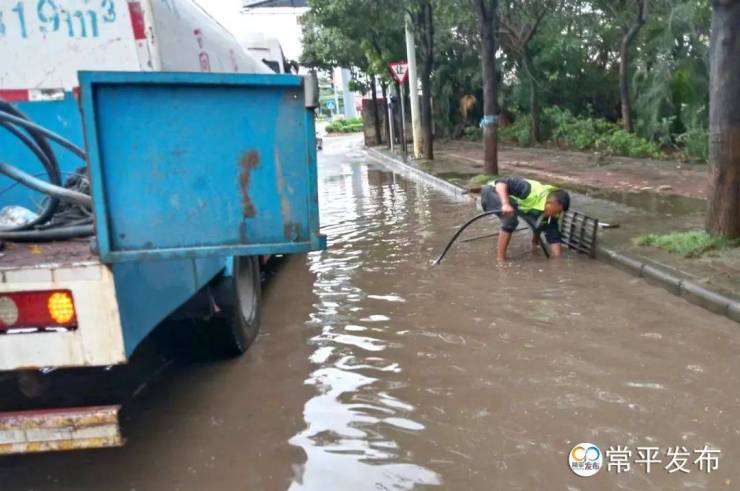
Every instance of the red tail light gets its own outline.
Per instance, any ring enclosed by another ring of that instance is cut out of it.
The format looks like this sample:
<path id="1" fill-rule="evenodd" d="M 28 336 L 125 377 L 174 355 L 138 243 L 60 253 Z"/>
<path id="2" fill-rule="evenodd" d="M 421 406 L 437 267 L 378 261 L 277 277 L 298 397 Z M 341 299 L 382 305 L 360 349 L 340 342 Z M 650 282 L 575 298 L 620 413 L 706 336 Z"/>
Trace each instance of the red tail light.
<path id="1" fill-rule="evenodd" d="M 0 332 L 18 328 L 40 328 L 61 327 L 71 329 L 77 327 L 77 318 L 72 293 L 68 290 L 54 290 L 50 291 L 18 292 L 12 293 L 0 293 Z"/>

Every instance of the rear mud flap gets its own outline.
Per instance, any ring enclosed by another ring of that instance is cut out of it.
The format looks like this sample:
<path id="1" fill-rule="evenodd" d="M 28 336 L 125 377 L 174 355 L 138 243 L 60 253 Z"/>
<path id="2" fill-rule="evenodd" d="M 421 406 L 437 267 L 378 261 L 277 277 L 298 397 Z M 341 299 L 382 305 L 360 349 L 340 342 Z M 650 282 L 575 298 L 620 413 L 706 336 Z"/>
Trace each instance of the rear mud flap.
<path id="1" fill-rule="evenodd" d="M 0 413 L 0 455 L 61 451 L 122 446 L 123 442 L 120 431 L 118 418 L 120 406 L 100 406 L 96 407 L 71 408 Z"/>

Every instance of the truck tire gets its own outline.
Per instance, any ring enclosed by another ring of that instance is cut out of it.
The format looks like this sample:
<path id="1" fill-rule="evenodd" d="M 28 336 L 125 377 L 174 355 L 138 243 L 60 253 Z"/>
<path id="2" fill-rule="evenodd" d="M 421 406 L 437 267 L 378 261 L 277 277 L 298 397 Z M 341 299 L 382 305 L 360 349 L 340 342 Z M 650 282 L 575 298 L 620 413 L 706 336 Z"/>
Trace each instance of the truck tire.
<path id="1" fill-rule="evenodd" d="M 233 307 L 226 317 L 215 328 L 216 353 L 224 357 L 234 357 L 243 354 L 255 339 L 259 330 L 261 295 L 261 282 L 259 260 L 257 256 L 242 256 L 234 258 L 233 285 L 232 290 L 234 297 Z"/>

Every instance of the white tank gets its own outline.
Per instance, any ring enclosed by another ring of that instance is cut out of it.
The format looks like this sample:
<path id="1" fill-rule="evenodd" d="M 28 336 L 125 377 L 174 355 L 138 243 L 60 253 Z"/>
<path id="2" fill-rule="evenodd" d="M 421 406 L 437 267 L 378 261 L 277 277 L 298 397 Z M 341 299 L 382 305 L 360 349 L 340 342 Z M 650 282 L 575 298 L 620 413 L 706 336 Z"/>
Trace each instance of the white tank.
<path id="1" fill-rule="evenodd" d="M 98 0 L 94 2 L 83 0 L 64 0 L 62 9 L 58 0 L 0 0 L 0 95 L 12 100 L 22 99 L 17 96 L 25 91 L 31 100 L 52 98 L 77 87 L 77 72 L 81 70 L 160 71 L 188 71 L 234 73 L 273 73 L 270 68 L 245 50 L 233 35 L 192 0 Z"/>

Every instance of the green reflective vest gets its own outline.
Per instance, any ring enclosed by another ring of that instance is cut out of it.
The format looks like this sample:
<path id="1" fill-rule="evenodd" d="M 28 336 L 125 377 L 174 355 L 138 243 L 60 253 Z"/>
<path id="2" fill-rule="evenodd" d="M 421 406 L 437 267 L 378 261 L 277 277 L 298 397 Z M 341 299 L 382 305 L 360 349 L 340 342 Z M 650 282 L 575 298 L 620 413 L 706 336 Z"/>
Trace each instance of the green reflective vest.
<path id="1" fill-rule="evenodd" d="M 530 192 L 526 198 L 519 198 L 510 194 L 510 199 L 514 201 L 517 205 L 519 210 L 523 212 L 536 211 L 544 212 L 547 198 L 551 192 L 558 188 L 554 187 L 556 186 L 546 185 L 534 180 L 526 179 L 526 180 L 530 185 Z"/>

